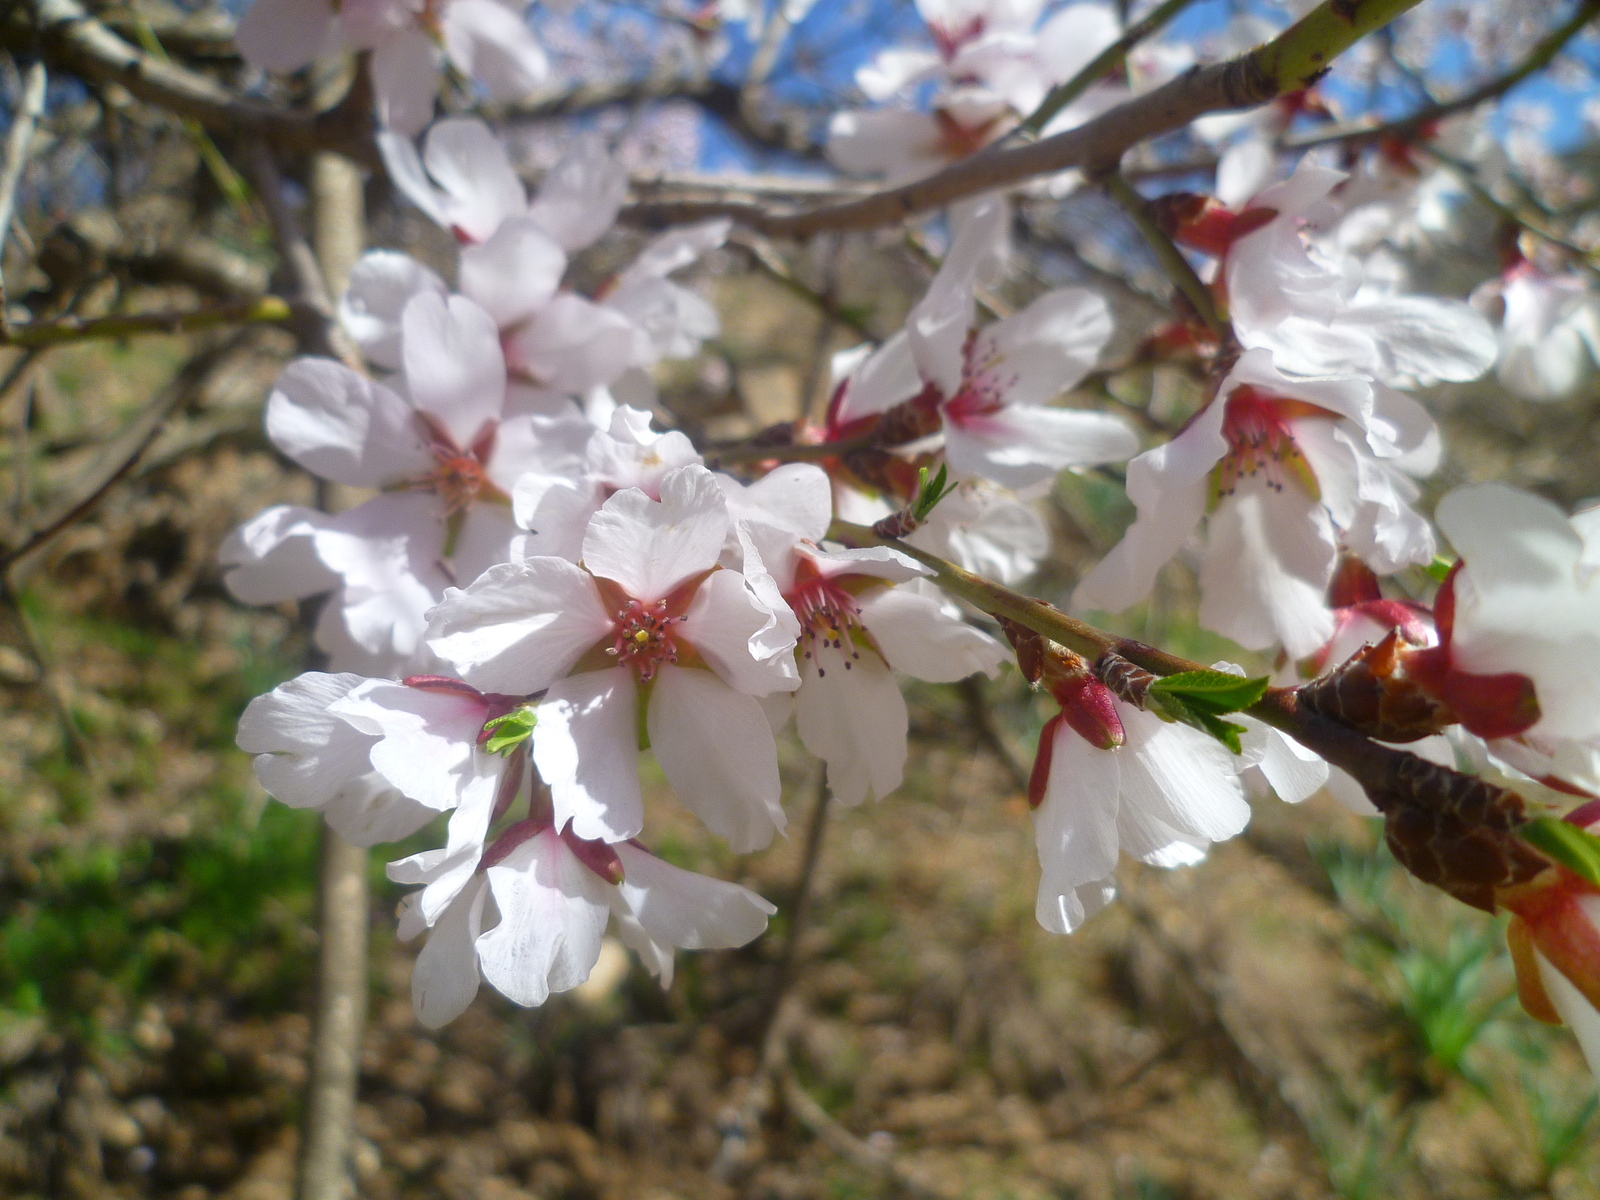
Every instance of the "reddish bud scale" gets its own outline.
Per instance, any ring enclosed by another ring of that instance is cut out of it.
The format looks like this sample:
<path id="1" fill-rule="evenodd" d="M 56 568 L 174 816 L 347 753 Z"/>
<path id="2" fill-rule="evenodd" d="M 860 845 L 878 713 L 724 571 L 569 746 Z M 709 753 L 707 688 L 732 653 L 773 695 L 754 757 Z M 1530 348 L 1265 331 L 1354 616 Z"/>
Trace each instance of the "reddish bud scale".
<path id="1" fill-rule="evenodd" d="M 1043 636 L 1014 620 L 1003 616 L 997 618 L 1003 631 L 1014 650 L 1019 671 L 1030 684 L 1037 684 L 1042 676 L 1047 646 Z"/>
<path id="2" fill-rule="evenodd" d="M 1114 651 L 1108 649 L 1101 654 L 1093 666 L 1094 673 L 1113 694 L 1140 709 L 1145 709 L 1150 687 L 1156 682 L 1158 676 L 1137 666 Z"/>
<path id="3" fill-rule="evenodd" d="M 1398 860 L 1408 871 L 1465 903 L 1491 913 L 1495 911 L 1497 897 L 1503 890 L 1528 882 L 1551 867 L 1550 860 L 1517 837 L 1514 830 L 1526 820 L 1522 798 L 1513 792 L 1398 750 L 1384 754 L 1381 774 L 1366 772 L 1360 779 L 1374 805 L 1385 815 L 1385 839 Z"/>
<path id="4" fill-rule="evenodd" d="M 1453 710 L 1409 677 L 1404 668 L 1404 650 L 1398 630 L 1393 630 L 1377 645 L 1366 645 L 1327 675 L 1296 689 L 1299 704 L 1381 741 L 1403 743 L 1434 735 L 1458 720 Z"/>

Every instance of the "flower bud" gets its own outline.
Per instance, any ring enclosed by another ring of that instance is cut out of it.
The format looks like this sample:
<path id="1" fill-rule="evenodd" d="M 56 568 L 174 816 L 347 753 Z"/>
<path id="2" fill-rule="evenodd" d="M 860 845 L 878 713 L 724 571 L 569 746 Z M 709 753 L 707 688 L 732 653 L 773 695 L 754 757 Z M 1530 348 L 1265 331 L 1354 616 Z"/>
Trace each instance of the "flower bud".
<path id="1" fill-rule="evenodd" d="M 1071 728 L 1092 745 L 1101 750 L 1115 749 L 1124 743 L 1125 736 L 1113 693 L 1093 675 L 1085 659 L 1069 652 L 1054 652 L 1045 659 L 1042 682 L 1061 707 L 1061 717 Z"/>

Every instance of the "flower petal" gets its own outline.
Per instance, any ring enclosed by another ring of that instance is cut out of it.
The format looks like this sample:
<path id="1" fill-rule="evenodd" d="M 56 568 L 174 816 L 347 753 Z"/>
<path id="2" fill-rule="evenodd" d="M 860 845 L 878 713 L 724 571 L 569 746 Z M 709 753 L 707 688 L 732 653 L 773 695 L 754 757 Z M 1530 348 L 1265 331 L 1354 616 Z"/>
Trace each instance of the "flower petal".
<path id="1" fill-rule="evenodd" d="M 402 366 L 400 318 L 407 302 L 418 293 L 429 292 L 442 296 L 449 290 L 437 274 L 405 253 L 379 250 L 364 254 L 351 269 L 346 290 L 340 301 L 339 320 L 369 360 L 387 369 L 398 369 Z"/>
<path id="2" fill-rule="evenodd" d="M 1033 827 L 1041 874 L 1035 913 L 1043 927 L 1053 932 L 1070 933 L 1088 915 L 1075 891 L 1108 879 L 1116 866 L 1119 850 L 1118 823 L 1121 751 L 1101 750 L 1089 744 L 1063 721 L 1055 725 L 1045 797 L 1033 814 Z"/>
<path id="3" fill-rule="evenodd" d="M 427 633 L 428 647 L 466 681 L 483 690 L 525 695 L 543 690 L 567 674 L 583 653 L 612 632 L 612 624 L 590 575 L 573 564 L 557 558 L 541 557 L 492 567 L 466 589 L 450 589 L 430 617 Z"/>
<path id="4" fill-rule="evenodd" d="M 412 1007 L 423 1026 L 437 1030 L 462 1014 L 476 996 L 480 980 L 476 942 L 481 930 L 485 901 L 489 895 L 486 878 L 475 878 L 456 898 L 435 924 L 414 964 L 411 982 Z"/>
<path id="5" fill-rule="evenodd" d="M 545 175 L 528 213 L 565 251 L 574 252 L 590 246 L 613 224 L 627 193 L 628 175 L 625 166 L 608 151 L 602 138 L 593 133 L 578 135 L 554 167 Z"/>
<path id="6" fill-rule="evenodd" d="M 434 466 L 422 440 L 413 408 L 392 391 L 329 359 L 303 358 L 289 364 L 279 376 L 266 407 L 266 431 L 276 447 L 307 470 L 326 479 L 358 487 L 380 488 L 421 476 Z"/>
<path id="7" fill-rule="evenodd" d="M 315 556 L 315 532 L 329 521 L 325 514 L 296 506 L 276 506 L 263 511 L 232 532 L 217 553 L 221 564 L 231 568 L 224 577 L 224 584 L 235 598 L 246 604 L 275 604 L 286 600 L 303 598 L 339 587 L 340 580 Z"/>
<path id="8" fill-rule="evenodd" d="M 240 719 L 236 740 L 241 750 L 256 756 L 254 764 L 258 779 L 268 794 L 294 808 L 324 808 L 371 769 L 369 751 L 379 738 L 355 729 L 330 712 L 328 708 L 365 681 L 360 675 L 310 672 L 299 676 L 252 700 Z"/>
<path id="9" fill-rule="evenodd" d="M 722 680 L 739 691 L 758 697 L 777 691 L 789 691 L 800 686 L 793 653 L 799 626 L 779 596 L 773 602 L 786 619 L 780 622 L 778 612 L 758 599 L 741 573 L 718 569 L 699 587 L 688 609 L 681 630 L 682 638 L 694 647 Z"/>
<path id="10" fill-rule="evenodd" d="M 491 236 L 480 244 L 464 247 L 460 254 L 459 283 L 461 292 L 483 308 L 500 328 L 507 328 L 528 319 L 555 296 L 567 264 L 565 253 L 533 216 L 516 216 L 504 220 Z"/>
<path id="11" fill-rule="evenodd" d="M 860 619 L 891 667 L 929 682 L 952 682 L 981 671 L 993 678 L 1001 663 L 1012 657 L 1009 650 L 984 632 L 962 620 L 957 609 L 945 607 L 938 599 L 900 587 L 874 589 L 860 599 Z"/>
<path id="12" fill-rule="evenodd" d="M 609 912 L 607 885 L 580 862 L 554 830 L 545 830 L 519 845 L 503 861 L 487 869 L 488 886 L 499 914 L 499 923 L 476 939 L 482 978 L 508 998 L 526 1007 L 542 1004 L 550 993 L 569 990 L 587 979 L 597 959 Z"/>
<path id="13" fill-rule="evenodd" d="M 1154 819 L 1183 837 L 1221 842 L 1241 832 L 1250 819 L 1250 808 L 1244 798 L 1232 756 L 1220 743 L 1200 732 L 1183 725 L 1168 723 L 1118 700 L 1116 707 L 1128 741 L 1116 753 L 1122 756 L 1121 779 L 1122 817 Z"/>
<path id="14" fill-rule="evenodd" d="M 1119 418 L 1098 412 L 1018 404 L 979 416 L 952 420 L 948 412 L 945 430 L 946 459 L 955 471 L 987 478 L 1004 486 L 1021 489 L 1047 481 L 1063 469 L 1124 460 L 1139 452 L 1138 436 Z"/>
<path id="15" fill-rule="evenodd" d="M 616 887 L 621 902 L 653 941 L 682 949 L 730 948 L 744 945 L 762 933 L 776 907 L 745 887 L 677 868 L 631 844 L 622 842 L 614 848 L 623 866 L 623 881 Z"/>
<path id="16" fill-rule="evenodd" d="M 498 779 L 507 761 L 477 748 L 476 740 L 489 711 L 482 696 L 464 692 L 419 688 L 387 680 L 367 679 L 330 707 L 328 711 L 364 733 L 380 736 L 369 752 L 373 768 L 405 795 L 439 812 L 455 807 L 465 784 L 487 773 Z"/>
<path id="17" fill-rule="evenodd" d="M 492 101 L 508 104 L 524 100 L 549 76 L 549 64 L 545 53 L 519 12 L 494 0 L 452 0 L 443 10 L 442 31 L 446 52 L 452 64 L 470 78 L 484 85 Z"/>
<path id="18" fill-rule="evenodd" d="M 695 464 L 673 470 L 661 478 L 659 502 L 634 487 L 620 491 L 607 500 L 591 520 L 583 540 L 583 563 L 595 575 L 615 581 L 629 596 L 648 603 L 664 597 L 684 581 L 716 566 L 728 529 L 727 501 L 711 472 Z"/>
<path id="19" fill-rule="evenodd" d="M 374 90 L 379 121 L 382 127 L 412 138 L 426 128 L 433 115 L 441 74 L 435 49 L 431 40 L 419 30 L 405 29 L 385 37 L 374 47 L 369 67 Z"/>
<path id="20" fill-rule="evenodd" d="M 858 653 L 822 644 L 819 638 L 801 665 L 803 683 L 794 696 L 797 733 L 805 747 L 827 764 L 827 782 L 835 798 L 847 806 L 855 806 L 870 796 L 881 798 L 899 787 L 903 779 L 908 721 L 906 705 L 898 685 L 885 663 L 872 651 Z"/>
<path id="21" fill-rule="evenodd" d="M 480 242 L 490 237 L 503 221 L 526 211 L 526 193 L 512 166 L 507 151 L 484 122 L 469 118 L 449 118 L 437 122 L 429 129 L 424 155 L 427 171 L 447 196 L 445 228 L 464 234 L 469 241 Z"/>
<path id="22" fill-rule="evenodd" d="M 413 404 L 440 422 L 462 450 L 470 447 L 487 424 L 499 420 L 505 403 L 506 369 L 495 320 L 466 296 L 423 293 L 410 300 L 401 317 L 406 386 Z"/>
<path id="23" fill-rule="evenodd" d="M 643 804 L 638 781 L 638 727 L 637 690 L 631 671 L 618 667 L 571 676 L 553 683 L 539 705 L 532 740 L 534 762 L 551 790 L 556 829 L 563 829 L 570 819 L 573 834 L 583 839 L 616 842 L 638 835 L 643 825 Z"/>
<path id="24" fill-rule="evenodd" d="M 767 847 L 775 832 L 785 827 L 775 740 L 758 700 L 736 691 L 708 671 L 665 665 L 655 677 L 647 710 L 647 726 L 652 750 L 675 793 L 714 833 L 724 838 L 735 853 L 747 853 Z"/>

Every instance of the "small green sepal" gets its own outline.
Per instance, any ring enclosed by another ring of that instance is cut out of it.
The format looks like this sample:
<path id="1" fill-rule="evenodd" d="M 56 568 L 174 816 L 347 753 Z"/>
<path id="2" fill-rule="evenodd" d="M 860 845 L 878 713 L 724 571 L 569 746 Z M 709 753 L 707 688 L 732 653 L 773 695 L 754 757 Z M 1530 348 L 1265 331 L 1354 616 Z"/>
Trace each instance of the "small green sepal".
<path id="1" fill-rule="evenodd" d="M 1431 562 L 1423 567 L 1423 571 L 1436 582 L 1442 583 L 1448 575 L 1456 561 L 1443 556 L 1435 556 Z"/>
<path id="2" fill-rule="evenodd" d="M 509 754 L 512 750 L 530 737 L 537 720 L 536 709 L 532 706 L 524 705 L 486 723 L 483 729 L 491 734 L 482 745 L 489 753 L 502 755 Z"/>
<path id="3" fill-rule="evenodd" d="M 1518 826 L 1516 832 L 1519 837 L 1590 884 L 1600 888 L 1600 839 L 1580 827 L 1562 819 L 1550 817 L 1538 817 Z"/>

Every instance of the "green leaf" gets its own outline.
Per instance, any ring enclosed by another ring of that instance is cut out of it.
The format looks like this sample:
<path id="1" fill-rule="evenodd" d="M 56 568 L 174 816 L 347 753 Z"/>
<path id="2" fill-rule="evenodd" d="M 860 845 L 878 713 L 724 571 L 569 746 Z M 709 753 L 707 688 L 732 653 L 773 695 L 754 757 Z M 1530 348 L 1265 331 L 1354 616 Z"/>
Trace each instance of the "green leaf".
<path id="1" fill-rule="evenodd" d="M 493 754 L 506 754 L 530 737 L 537 720 L 535 707 L 524 705 L 486 723 L 484 727 L 491 735 L 484 744 L 486 750 Z"/>
<path id="2" fill-rule="evenodd" d="M 1242 754 L 1241 735 L 1248 731 L 1244 726 L 1207 714 L 1198 714 L 1202 729 L 1227 747 L 1231 753 L 1237 755 Z"/>
<path id="3" fill-rule="evenodd" d="M 930 483 L 928 467 L 920 468 L 917 494 L 911 506 L 911 510 L 914 520 L 920 523 L 926 519 L 936 505 L 958 485 L 947 484 L 948 472 L 946 465 L 941 463 L 937 474 Z"/>
<path id="4" fill-rule="evenodd" d="M 1167 722 L 1184 724 L 1208 734 L 1221 742 L 1234 754 L 1242 753 L 1240 737 L 1247 730 L 1242 725 L 1223 720 L 1202 701 L 1197 701 L 1183 694 L 1159 693 L 1153 685 L 1146 699 L 1146 709 Z M 1236 676 L 1227 676 L 1231 679 L 1238 680 Z"/>
<path id="5" fill-rule="evenodd" d="M 1180 699 L 1197 711 L 1214 716 L 1247 708 L 1262 698 L 1270 682 L 1267 677 L 1247 678 L 1216 670 L 1202 669 L 1175 674 L 1159 679 L 1150 688 L 1151 694 Z"/>
<path id="6" fill-rule="evenodd" d="M 1530 820 L 1516 829 L 1518 836 L 1589 883 L 1600 886 L 1600 839 L 1568 821 L 1550 817 L 1541 817 Z"/>
<path id="7" fill-rule="evenodd" d="M 1441 556 L 1437 556 L 1423 568 L 1424 572 L 1434 580 L 1442 583 L 1454 565 L 1454 560 Z"/>

